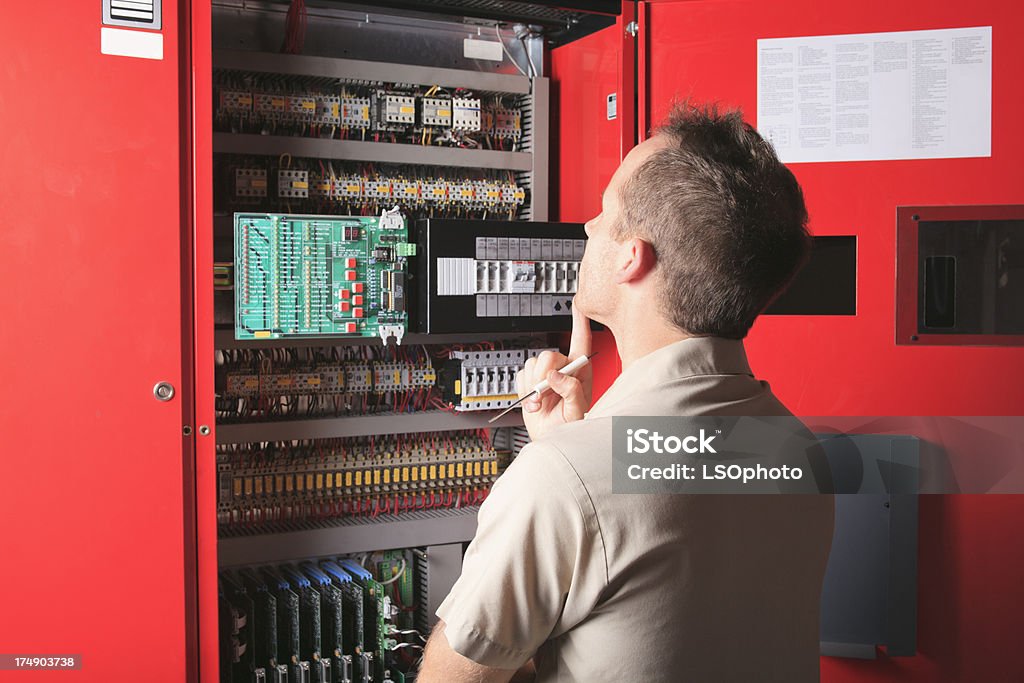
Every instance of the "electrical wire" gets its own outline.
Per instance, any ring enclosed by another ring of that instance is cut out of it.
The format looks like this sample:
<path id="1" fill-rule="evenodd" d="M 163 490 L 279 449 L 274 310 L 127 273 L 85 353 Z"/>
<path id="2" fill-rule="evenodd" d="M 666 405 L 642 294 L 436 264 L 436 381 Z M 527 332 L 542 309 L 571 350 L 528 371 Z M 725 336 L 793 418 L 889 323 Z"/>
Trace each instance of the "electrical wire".
<path id="1" fill-rule="evenodd" d="M 301 54 L 303 49 L 307 24 L 307 12 L 304 0 L 291 0 L 286 16 L 285 25 L 285 36 L 281 51 L 288 54 Z"/>
<path id="2" fill-rule="evenodd" d="M 525 35 L 519 37 L 519 40 L 523 47 L 525 53 L 527 57 L 528 63 L 530 68 L 531 76 L 535 78 L 537 75 L 537 70 L 532 58 L 530 51 L 525 39 Z"/>
<path id="3" fill-rule="evenodd" d="M 389 585 L 396 582 L 403 576 L 405 572 L 407 567 L 407 563 L 404 558 L 400 558 L 401 564 L 401 568 L 397 574 L 388 580 L 378 582 L 382 585 Z"/>
<path id="4" fill-rule="evenodd" d="M 509 59 L 524 77 L 529 77 L 528 73 L 519 65 L 507 48 L 501 35 L 499 25 L 495 23 L 495 31 L 499 42 L 504 52 L 508 57 Z"/>

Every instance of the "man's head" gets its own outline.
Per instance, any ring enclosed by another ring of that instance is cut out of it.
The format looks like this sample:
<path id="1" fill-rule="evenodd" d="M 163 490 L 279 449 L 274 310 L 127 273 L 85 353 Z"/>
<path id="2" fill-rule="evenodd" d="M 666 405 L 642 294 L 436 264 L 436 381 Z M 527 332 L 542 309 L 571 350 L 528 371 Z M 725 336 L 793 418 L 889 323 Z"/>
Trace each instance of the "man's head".
<path id="1" fill-rule="evenodd" d="M 719 113 L 715 107 L 700 108 L 686 103 L 675 107 L 666 122 L 650 138 L 629 152 L 602 195 L 602 213 L 587 223 L 588 243 L 575 304 L 590 317 L 607 325 L 618 334 L 622 327 L 651 315 L 687 334 L 743 338 L 759 313 L 784 289 L 805 259 L 808 250 L 807 213 L 799 185 L 765 140 L 734 111 Z"/>

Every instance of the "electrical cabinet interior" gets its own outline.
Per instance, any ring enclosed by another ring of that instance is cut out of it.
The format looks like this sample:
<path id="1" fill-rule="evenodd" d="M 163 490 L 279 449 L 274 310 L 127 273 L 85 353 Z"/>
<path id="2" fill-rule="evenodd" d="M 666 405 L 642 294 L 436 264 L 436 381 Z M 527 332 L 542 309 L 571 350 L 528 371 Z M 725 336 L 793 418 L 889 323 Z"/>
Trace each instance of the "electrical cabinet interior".
<path id="1" fill-rule="evenodd" d="M 493 482 L 528 439 L 520 416 L 511 414 L 488 426 L 487 419 L 514 399 L 514 377 L 527 358 L 553 345 L 547 331 L 566 329 L 583 245 L 582 228 L 544 223 L 548 215 L 549 83 L 542 73 L 544 38 L 567 41 L 567 27 L 607 24 L 612 12 L 586 23 L 588 13 L 526 3 L 476 3 L 472 9 L 442 2 L 374 14 L 339 3 L 309 12 L 304 43 L 286 29 L 283 55 L 279 30 L 288 5 L 213 7 L 213 133 L 216 384 L 216 439 L 220 668 L 223 681 L 411 681 L 434 610 L 459 574 L 462 546 L 475 532 L 475 511 Z M 423 221 L 434 255 L 471 233 L 485 237 L 471 286 L 472 314 L 460 325 L 442 315 L 421 315 L 417 294 L 422 265 L 432 262 L 421 252 L 417 222 Z M 483 12 L 522 74 L 463 57 L 464 18 L 468 12 Z M 495 298 L 516 307 L 491 316 L 488 301 Z"/>

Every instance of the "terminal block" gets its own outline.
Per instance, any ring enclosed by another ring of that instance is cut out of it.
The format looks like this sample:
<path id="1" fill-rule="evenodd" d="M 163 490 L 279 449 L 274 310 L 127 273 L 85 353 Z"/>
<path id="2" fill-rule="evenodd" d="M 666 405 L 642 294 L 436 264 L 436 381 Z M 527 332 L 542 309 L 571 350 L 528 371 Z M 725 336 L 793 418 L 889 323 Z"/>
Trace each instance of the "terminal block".
<path id="1" fill-rule="evenodd" d="M 270 93 L 258 92 L 254 94 L 254 105 L 255 113 L 265 120 L 281 122 L 287 120 L 289 111 L 288 104 L 288 97 L 282 94 L 276 93 Z"/>
<path id="2" fill-rule="evenodd" d="M 346 176 L 337 180 L 333 189 L 333 197 L 336 199 L 359 199 L 363 197 L 363 178 L 356 176 Z"/>
<path id="3" fill-rule="evenodd" d="M 230 90 L 223 89 L 219 91 L 218 104 L 218 113 L 233 114 L 251 114 L 253 110 L 253 98 L 252 93 L 246 91 Z"/>

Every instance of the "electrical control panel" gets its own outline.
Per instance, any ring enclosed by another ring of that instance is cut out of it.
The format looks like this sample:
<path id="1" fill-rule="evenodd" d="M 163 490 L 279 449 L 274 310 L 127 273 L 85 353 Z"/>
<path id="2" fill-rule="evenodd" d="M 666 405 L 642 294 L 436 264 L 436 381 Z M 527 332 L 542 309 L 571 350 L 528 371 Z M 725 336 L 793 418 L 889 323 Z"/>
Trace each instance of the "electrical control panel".
<path id="1" fill-rule="evenodd" d="M 213 137 L 215 321 L 216 335 L 214 396 L 221 682 L 412 683 L 437 606 L 457 579 L 463 546 L 473 535 L 476 509 L 529 437 L 515 413 L 487 422 L 515 399 L 515 377 L 527 360 L 555 341 L 543 332 L 567 330 L 585 237 L 581 226 L 544 223 L 548 209 L 549 81 L 541 74 L 522 75 L 484 63 L 420 64 L 421 55 L 393 42 L 408 37 L 371 17 L 384 41 L 332 41 L 337 22 L 319 11 L 307 17 L 316 38 L 302 50 L 298 32 L 267 44 L 267 10 L 243 8 L 230 13 L 247 42 L 215 44 L 213 74 Z M 449 28 L 417 27 L 419 33 L 463 49 L 461 21 Z M 435 287 L 438 259 L 450 286 Z M 453 333 L 431 338 L 409 332 Z M 424 261 L 427 245 L 438 258 Z"/>
<path id="2" fill-rule="evenodd" d="M 437 219 L 417 221 L 415 232 L 421 255 L 416 259 L 414 282 L 416 305 L 412 322 L 417 331 L 427 333 L 451 333 L 517 331 L 557 331 L 571 329 L 571 302 L 577 288 L 579 265 L 585 249 L 585 234 L 582 224 L 490 221 L 483 222 Z"/>
<path id="3" fill-rule="evenodd" d="M 278 214 L 234 214 L 235 278 L 235 333 L 237 339 L 267 339 L 334 335 L 380 337 L 385 343 L 392 335 L 399 344 L 406 330 L 407 259 L 416 253 L 415 245 L 408 242 L 406 222 L 400 214 L 383 212 L 380 217 L 354 216 L 321 216 Z"/>
<path id="4" fill-rule="evenodd" d="M 438 383 L 444 399 L 460 412 L 505 409 L 518 399 L 516 387 L 516 375 L 524 366 L 526 359 L 538 356 L 546 349 L 540 348 L 526 349 L 509 349 L 474 351 L 457 350 L 451 352 L 449 358 L 441 367 L 438 373 Z"/>
<path id="5" fill-rule="evenodd" d="M 275 77 L 261 72 L 216 71 L 215 125 L 222 131 L 268 135 L 289 135 L 346 140 L 355 137 L 361 141 L 433 145 L 470 149 L 516 150 L 524 134 L 524 101 L 521 96 L 505 93 L 486 93 L 487 97 L 466 88 L 444 89 L 437 85 L 417 87 L 401 83 L 368 83 L 363 79 L 331 80 L 291 74 Z"/>
<path id="6" fill-rule="evenodd" d="M 330 555 L 293 563 L 258 565 L 221 570 L 218 577 L 219 621 L 222 638 L 222 680 L 270 683 L 353 683 L 357 681 L 386 681 L 400 683 L 411 680 L 416 657 L 403 655 L 408 648 L 422 652 L 422 637 L 411 610 L 424 569 L 424 551 L 417 549 L 396 549 L 353 557 Z"/>
<path id="7" fill-rule="evenodd" d="M 223 194 L 218 198 L 219 209 L 232 210 L 344 215 L 399 207 L 406 216 L 418 216 L 513 219 L 527 207 L 527 190 L 510 173 L 423 168 L 376 166 L 338 163 L 295 157 L 286 160 L 223 156 L 217 161 Z"/>
<path id="8" fill-rule="evenodd" d="M 306 521 L 369 518 L 373 512 L 398 515 L 418 509 L 456 507 L 478 504 L 508 461 L 508 454 L 497 451 L 474 432 L 450 432 L 407 436 L 384 436 L 295 442 L 223 446 L 218 449 L 218 520 L 223 537 L 258 531 L 285 531 L 301 527 Z"/>

